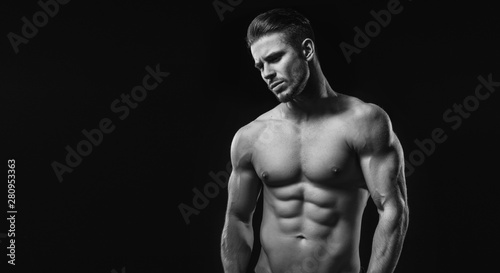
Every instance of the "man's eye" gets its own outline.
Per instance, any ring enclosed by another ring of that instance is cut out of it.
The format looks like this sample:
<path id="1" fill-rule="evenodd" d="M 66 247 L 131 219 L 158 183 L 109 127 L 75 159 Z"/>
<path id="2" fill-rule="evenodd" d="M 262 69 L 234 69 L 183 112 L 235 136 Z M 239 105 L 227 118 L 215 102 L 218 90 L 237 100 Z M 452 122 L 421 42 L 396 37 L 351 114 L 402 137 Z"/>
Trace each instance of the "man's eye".
<path id="1" fill-rule="evenodd" d="M 274 63 L 278 62 L 281 58 L 281 56 L 276 56 L 278 57 L 274 57 L 269 60 L 270 63 Z"/>

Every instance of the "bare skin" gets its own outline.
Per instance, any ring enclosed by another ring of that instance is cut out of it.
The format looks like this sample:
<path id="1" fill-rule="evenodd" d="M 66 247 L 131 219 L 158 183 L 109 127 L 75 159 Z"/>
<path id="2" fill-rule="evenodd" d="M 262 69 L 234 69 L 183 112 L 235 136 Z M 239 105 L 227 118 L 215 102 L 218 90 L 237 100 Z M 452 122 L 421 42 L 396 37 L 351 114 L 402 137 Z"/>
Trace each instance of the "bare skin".
<path id="1" fill-rule="evenodd" d="M 253 245 L 252 217 L 258 197 L 262 192 L 264 200 L 260 239 L 262 247 L 255 272 L 321 272 L 358 273 L 360 269 L 359 254 L 359 244 L 362 215 L 367 201 L 370 196 L 377 206 L 380 218 L 374 235 L 372 255 L 367 272 L 392 272 L 398 260 L 407 226 L 408 217 L 401 145 L 393 132 L 388 115 L 379 107 L 333 91 L 321 72 L 314 50 L 314 44 L 310 40 L 303 42 L 303 52 L 298 52 L 285 43 L 279 33 L 263 37 L 252 46 L 252 54 L 264 79 L 281 104 L 240 129 L 235 136 L 231 148 L 233 170 L 228 183 L 229 198 L 222 241 L 222 259 L 225 272 L 246 272 Z M 268 57 L 277 53 L 282 54 L 277 61 Z M 276 80 L 285 82 L 274 89 Z"/>

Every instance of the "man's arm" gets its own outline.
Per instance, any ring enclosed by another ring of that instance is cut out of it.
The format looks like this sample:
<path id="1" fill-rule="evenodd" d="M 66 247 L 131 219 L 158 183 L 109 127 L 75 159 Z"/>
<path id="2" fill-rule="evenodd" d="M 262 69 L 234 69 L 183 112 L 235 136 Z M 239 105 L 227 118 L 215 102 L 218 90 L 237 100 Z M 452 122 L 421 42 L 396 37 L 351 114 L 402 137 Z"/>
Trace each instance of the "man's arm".
<path id="1" fill-rule="evenodd" d="M 224 269 L 224 272 L 229 273 L 246 272 L 250 258 L 253 245 L 253 237 L 252 218 L 253 214 L 261 188 L 260 180 L 253 168 L 251 161 L 251 145 L 242 129 L 235 136 L 231 148 L 231 158 L 233 169 L 228 182 L 228 201 L 221 243 L 221 256 Z"/>
<path id="2" fill-rule="evenodd" d="M 362 120 L 365 129 L 357 144 L 361 167 L 370 193 L 379 213 L 379 221 L 374 234 L 371 256 L 367 273 L 390 273 L 394 271 L 400 255 L 409 220 L 406 189 L 404 173 L 404 162 L 403 151 L 400 143 L 393 131 L 389 118 L 385 112 L 377 106 L 369 104 L 364 112 Z"/>

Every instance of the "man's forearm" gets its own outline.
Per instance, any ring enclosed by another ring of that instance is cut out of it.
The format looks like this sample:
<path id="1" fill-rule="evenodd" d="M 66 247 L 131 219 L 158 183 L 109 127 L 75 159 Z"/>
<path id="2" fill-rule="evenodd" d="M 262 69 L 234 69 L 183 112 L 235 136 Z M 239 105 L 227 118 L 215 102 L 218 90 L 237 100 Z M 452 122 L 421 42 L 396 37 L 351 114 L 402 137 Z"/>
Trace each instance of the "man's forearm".
<path id="1" fill-rule="evenodd" d="M 242 273 L 246 272 L 253 246 L 253 229 L 251 223 L 246 223 L 239 220 L 232 216 L 228 216 L 223 230 L 221 245 L 221 257 L 225 273 Z"/>
<path id="2" fill-rule="evenodd" d="M 408 225 L 408 211 L 405 207 L 397 211 L 391 210 L 385 211 L 380 214 L 379 222 L 375 231 L 372 247 L 372 251 L 367 273 L 392 273 L 396 267 L 403 245 L 404 239 Z"/>

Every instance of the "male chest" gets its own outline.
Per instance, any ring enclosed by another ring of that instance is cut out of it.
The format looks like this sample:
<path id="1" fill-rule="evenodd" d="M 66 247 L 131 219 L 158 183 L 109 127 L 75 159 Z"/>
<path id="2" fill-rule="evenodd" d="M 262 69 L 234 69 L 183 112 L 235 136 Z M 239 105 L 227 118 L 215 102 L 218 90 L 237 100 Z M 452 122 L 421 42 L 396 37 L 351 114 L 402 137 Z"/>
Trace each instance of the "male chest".
<path id="1" fill-rule="evenodd" d="M 254 147 L 253 161 L 256 172 L 267 186 L 282 186 L 299 182 L 310 182 L 327 186 L 336 186 L 347 185 L 353 181 L 360 181 L 362 176 L 357 156 L 348 144 L 349 131 L 342 122 L 331 121 L 313 124 L 306 126 L 298 126 L 285 122 L 270 122 L 259 136 Z"/>

